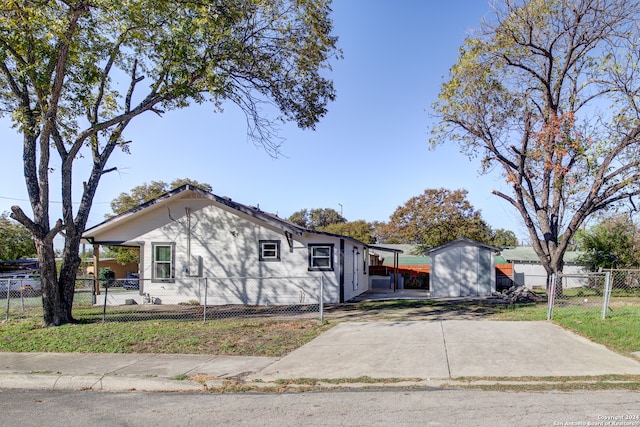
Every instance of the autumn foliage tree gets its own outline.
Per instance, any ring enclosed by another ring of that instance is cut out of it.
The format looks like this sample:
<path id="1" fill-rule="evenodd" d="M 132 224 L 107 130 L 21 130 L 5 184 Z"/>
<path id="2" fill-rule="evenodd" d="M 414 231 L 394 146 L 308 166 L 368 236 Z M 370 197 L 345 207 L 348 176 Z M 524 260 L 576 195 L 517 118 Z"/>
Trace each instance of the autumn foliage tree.
<path id="1" fill-rule="evenodd" d="M 49 326 L 71 322 L 76 273 L 80 262 L 79 245 L 99 183 L 105 173 L 115 169 L 107 164 L 115 149 L 129 152 L 136 142 L 126 140 L 125 131 L 132 121 L 144 113 L 162 114 L 168 110 L 188 107 L 192 103 L 210 102 L 219 111 L 226 101 L 237 104 L 246 114 L 249 138 L 272 152 L 277 152 L 279 143 L 274 124 L 289 121 L 311 130 L 327 110 L 327 104 L 335 98 L 333 85 L 326 72 L 332 59 L 339 55 L 332 29 L 329 0 L 188 0 L 174 1 L 152 0 L 103 0 L 81 1 L 59 0 L 6 0 L 0 3 L 0 112 L 9 113 L 14 126 L 22 135 L 24 177 L 33 216 L 18 206 L 13 206 L 11 216 L 25 226 L 33 236 L 39 259 L 43 294 L 44 325 Z M 62 200 L 61 217 L 50 219 L 50 176 L 60 177 L 58 199 Z M 64 235 L 62 259 L 57 267 L 52 239 L 60 233 Z M 87 160 L 89 171 L 85 177 L 74 176 L 74 166 L 80 158 Z M 265 116 L 265 104 L 271 104 L 278 117 Z M 166 150 L 176 149 L 167 143 Z"/>
<path id="2" fill-rule="evenodd" d="M 492 230 L 482 218 L 480 211 L 476 210 L 467 199 L 467 190 L 450 190 L 442 188 L 438 189 L 427 189 L 421 195 L 410 198 L 404 205 L 398 207 L 391 216 L 389 222 L 380 229 L 381 238 L 384 243 L 403 243 L 419 245 L 420 252 L 462 237 L 486 243 L 490 243 L 492 235 Z"/>
<path id="3" fill-rule="evenodd" d="M 494 19 L 485 21 L 477 33 L 467 38 L 433 109 L 440 123 L 433 128 L 432 144 L 455 142 L 472 158 L 481 157 L 481 172 L 501 170 L 509 191 L 494 190 L 494 194 L 511 204 L 517 211 L 528 231 L 532 245 L 549 276 L 561 273 L 564 265 L 563 257 L 575 233 L 589 216 L 630 201 L 640 193 L 640 108 L 638 101 L 640 78 L 637 68 L 640 58 L 638 23 L 640 5 L 634 0 L 505 0 L 496 4 Z"/>

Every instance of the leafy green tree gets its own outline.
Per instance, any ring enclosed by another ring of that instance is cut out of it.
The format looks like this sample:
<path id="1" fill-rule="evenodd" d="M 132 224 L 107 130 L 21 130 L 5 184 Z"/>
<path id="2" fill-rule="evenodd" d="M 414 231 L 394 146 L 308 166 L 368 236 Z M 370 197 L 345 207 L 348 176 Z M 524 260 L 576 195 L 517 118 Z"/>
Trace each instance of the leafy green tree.
<path id="1" fill-rule="evenodd" d="M 518 245 L 518 241 L 517 237 L 514 232 L 510 230 L 500 229 L 496 229 L 491 232 L 491 244 L 498 247 L 513 247 Z"/>
<path id="2" fill-rule="evenodd" d="M 24 226 L 10 219 L 9 214 L 7 212 L 0 214 L 0 260 L 13 260 L 32 257 L 36 256 L 36 251 L 34 243 L 30 233 Z"/>
<path id="3" fill-rule="evenodd" d="M 323 227 L 318 228 L 318 231 L 321 231 L 351 237 L 367 244 L 372 244 L 376 242 L 376 240 L 373 234 L 375 225 L 364 220 L 356 220 L 358 221 L 333 223 Z"/>
<path id="4" fill-rule="evenodd" d="M 40 264 L 43 290 L 44 326 L 51 326 L 71 322 L 76 273 L 80 262 L 79 247 L 98 185 L 104 174 L 115 169 L 107 166 L 111 155 L 117 148 L 129 153 L 134 142 L 125 139 L 125 131 L 130 122 L 145 113 L 162 114 L 168 110 L 188 107 L 192 103 L 212 102 L 220 111 L 224 102 L 236 103 L 246 113 L 249 137 L 272 153 L 277 153 L 279 142 L 274 124 L 289 120 L 302 128 L 313 128 L 327 110 L 327 104 L 335 98 L 333 85 L 324 72 L 340 53 L 336 48 L 336 38 L 331 35 L 330 4 L 329 0 L 183 0 L 178 2 L 158 0 L 117 0 L 67 1 L 6 0 L 0 7 L 0 112 L 10 112 L 13 124 L 22 134 L 24 176 L 33 216 L 29 217 L 20 206 L 13 206 L 11 216 L 25 226 L 33 236 Z M 62 218 L 50 222 L 50 170 L 58 164 L 62 202 Z M 84 179 L 72 180 L 75 159 L 90 158 L 90 170 Z M 61 265 L 56 267 L 53 240 L 61 231 L 65 236 Z M 279 117 L 266 117 L 262 105 L 272 104 L 279 112 Z M 71 197 L 75 186 L 82 196 L 75 200 Z"/>
<path id="5" fill-rule="evenodd" d="M 576 233 L 578 250 L 586 252 L 579 259 L 586 264 L 593 270 L 601 268 L 637 268 L 640 264 L 640 230 L 628 216 L 623 214 L 606 218 L 585 232 Z"/>
<path id="6" fill-rule="evenodd" d="M 339 213 L 333 209 L 329 208 L 318 208 L 310 210 L 304 209 L 294 212 L 287 220 L 301 227 L 311 230 L 319 230 L 332 224 L 344 223 L 348 221 Z"/>
<path id="7" fill-rule="evenodd" d="M 561 272 L 564 266 L 563 257 L 575 233 L 589 216 L 604 209 L 620 205 L 640 195 L 640 105 L 637 98 L 640 76 L 636 71 L 640 57 L 638 23 L 640 4 L 634 0 L 505 0 L 496 6 L 495 18 L 485 21 L 477 33 L 467 38 L 434 107 L 435 116 L 441 121 L 433 129 L 431 143 L 436 144 L 455 142 L 472 158 L 481 157 L 482 172 L 501 170 L 509 189 L 508 194 L 497 190 L 492 193 L 512 204 L 527 228 L 532 245 L 548 275 Z"/>
<path id="8" fill-rule="evenodd" d="M 450 190 L 441 188 L 439 189 L 426 189 L 422 195 L 410 198 L 404 205 L 397 208 L 382 231 L 385 243 L 395 242 L 419 245 L 421 252 L 459 238 L 463 237 L 486 243 L 491 243 L 491 229 L 482 218 L 480 211 L 475 210 L 466 197 L 467 190 Z"/>

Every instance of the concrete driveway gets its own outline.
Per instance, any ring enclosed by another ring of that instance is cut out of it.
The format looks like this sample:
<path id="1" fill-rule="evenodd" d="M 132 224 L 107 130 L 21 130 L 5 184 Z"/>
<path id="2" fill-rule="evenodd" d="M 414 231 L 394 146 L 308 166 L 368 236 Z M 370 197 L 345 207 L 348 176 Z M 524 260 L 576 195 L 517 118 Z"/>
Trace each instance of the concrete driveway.
<path id="1" fill-rule="evenodd" d="M 354 378 L 365 376 L 376 378 L 416 378 L 425 379 L 471 377 L 509 377 L 590 376 L 610 374 L 640 374 L 640 361 L 622 356 L 549 322 L 516 322 L 457 320 L 390 322 L 346 322 L 338 325 L 307 344 L 252 375 L 253 378 L 269 381 L 280 379 L 311 378 L 321 379 Z"/>

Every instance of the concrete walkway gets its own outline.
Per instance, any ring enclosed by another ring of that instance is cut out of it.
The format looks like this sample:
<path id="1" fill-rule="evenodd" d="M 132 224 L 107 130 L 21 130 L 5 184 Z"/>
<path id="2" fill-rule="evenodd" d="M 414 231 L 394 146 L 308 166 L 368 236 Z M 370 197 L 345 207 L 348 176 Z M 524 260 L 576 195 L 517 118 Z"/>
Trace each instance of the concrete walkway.
<path id="1" fill-rule="evenodd" d="M 545 322 L 518 322 L 445 320 L 406 322 L 347 322 L 339 324 L 311 342 L 281 358 L 196 355 L 39 353 L 0 353 L 0 388 L 74 389 L 172 391 L 203 390 L 221 385 L 224 380 L 235 379 L 263 384 L 282 379 L 312 378 L 317 379 L 355 378 L 366 376 L 373 378 L 400 378 L 414 381 L 439 380 L 443 383 L 461 378 L 512 377 L 553 377 L 640 374 L 640 361 L 622 356 L 551 323 Z M 207 380 L 202 382 L 188 378 L 199 374 Z"/>

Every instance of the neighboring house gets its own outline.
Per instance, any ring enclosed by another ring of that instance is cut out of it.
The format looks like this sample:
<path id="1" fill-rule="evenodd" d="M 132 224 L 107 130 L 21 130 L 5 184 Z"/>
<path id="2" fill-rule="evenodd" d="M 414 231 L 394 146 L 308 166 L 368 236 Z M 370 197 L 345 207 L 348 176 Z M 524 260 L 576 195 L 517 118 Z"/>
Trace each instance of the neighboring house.
<path id="1" fill-rule="evenodd" d="M 531 289 L 536 288 L 546 288 L 547 279 L 547 275 L 546 271 L 540 262 L 539 258 L 532 247 L 521 246 L 523 247 L 507 248 L 501 250 L 501 257 L 508 263 L 513 264 L 513 280 L 515 284 L 520 286 L 524 285 Z M 588 269 L 579 262 L 579 258 L 582 253 L 573 251 L 566 251 L 564 257 L 563 275 L 581 275 L 587 273 Z M 585 286 L 588 280 L 587 278 L 573 277 L 568 277 L 563 285 L 568 288 Z"/>
<path id="2" fill-rule="evenodd" d="M 107 268 L 111 269 L 114 273 L 116 279 L 124 279 L 138 273 L 139 267 L 137 263 L 120 264 L 113 258 L 100 258 L 99 261 L 98 271 L 103 268 Z M 84 270 L 85 276 L 91 276 L 95 274 L 95 268 L 93 264 L 88 264 Z"/>
<path id="3" fill-rule="evenodd" d="M 140 304 L 149 295 L 155 302 L 186 303 L 196 302 L 211 304 L 252 304 L 261 305 L 303 303 L 318 300 L 320 282 L 324 282 L 324 301 L 328 303 L 344 302 L 368 290 L 369 246 L 349 237 L 306 230 L 257 208 L 241 204 L 189 185 L 185 185 L 89 229 L 83 235 L 84 239 L 94 245 L 94 253 L 99 253 L 99 245 L 136 246 L 140 248 L 140 289 L 134 300 Z"/>
<path id="4" fill-rule="evenodd" d="M 491 295 L 496 289 L 495 254 L 499 252 L 500 248 L 464 238 L 460 238 L 426 251 L 431 259 L 430 288 L 430 297 L 455 297 Z"/>

